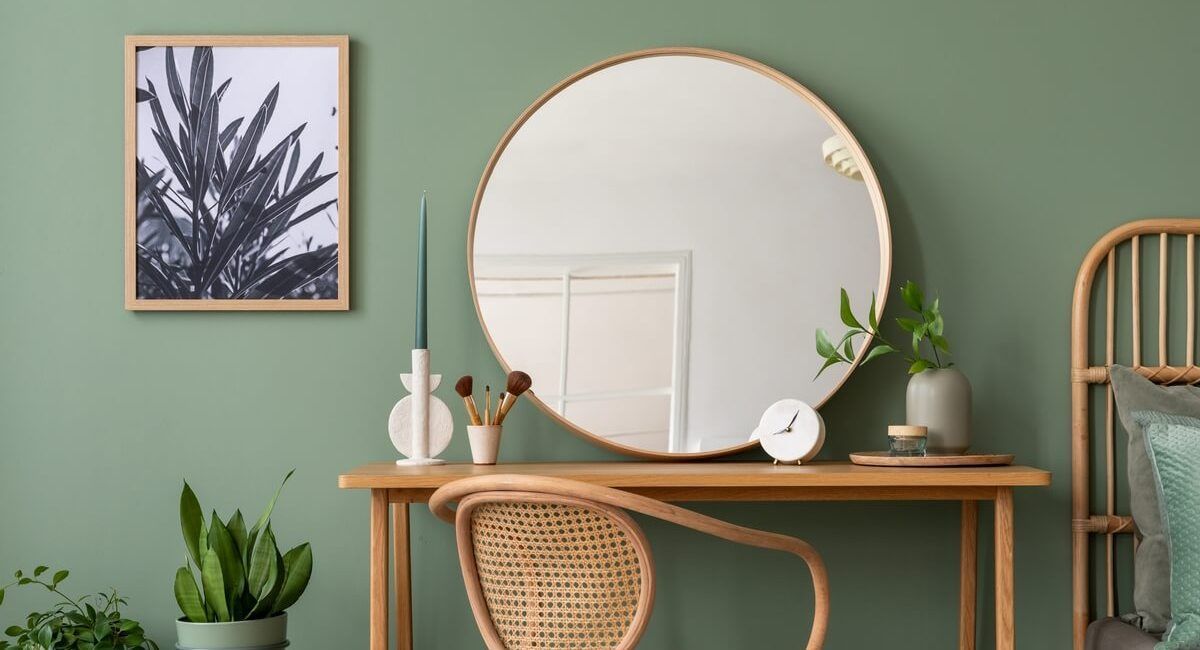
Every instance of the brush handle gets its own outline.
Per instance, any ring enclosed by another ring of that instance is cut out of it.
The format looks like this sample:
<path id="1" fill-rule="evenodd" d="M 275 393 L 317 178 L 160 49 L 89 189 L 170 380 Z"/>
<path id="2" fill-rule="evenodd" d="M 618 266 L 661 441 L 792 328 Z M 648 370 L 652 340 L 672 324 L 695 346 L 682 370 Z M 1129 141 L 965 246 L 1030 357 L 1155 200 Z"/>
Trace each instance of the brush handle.
<path id="1" fill-rule="evenodd" d="M 482 421 L 478 412 L 476 404 L 473 395 L 468 395 L 462 397 L 472 425 L 477 426 L 482 425 Z"/>
<path id="2" fill-rule="evenodd" d="M 502 424 L 508 413 L 515 404 L 519 396 L 507 392 L 502 402 L 497 409 L 497 413 L 494 424 L 498 425 Z"/>

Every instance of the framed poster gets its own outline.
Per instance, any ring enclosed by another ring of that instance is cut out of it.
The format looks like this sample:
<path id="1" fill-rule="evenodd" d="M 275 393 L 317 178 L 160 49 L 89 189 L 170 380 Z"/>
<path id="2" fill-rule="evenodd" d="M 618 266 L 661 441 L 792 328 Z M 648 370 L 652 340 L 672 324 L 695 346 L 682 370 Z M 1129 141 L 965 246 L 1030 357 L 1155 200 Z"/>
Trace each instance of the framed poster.
<path id="1" fill-rule="evenodd" d="M 125 141 L 125 308 L 132 310 L 345 310 L 349 308 L 348 117 L 348 36 L 126 36 L 125 49 L 126 80 Z"/>

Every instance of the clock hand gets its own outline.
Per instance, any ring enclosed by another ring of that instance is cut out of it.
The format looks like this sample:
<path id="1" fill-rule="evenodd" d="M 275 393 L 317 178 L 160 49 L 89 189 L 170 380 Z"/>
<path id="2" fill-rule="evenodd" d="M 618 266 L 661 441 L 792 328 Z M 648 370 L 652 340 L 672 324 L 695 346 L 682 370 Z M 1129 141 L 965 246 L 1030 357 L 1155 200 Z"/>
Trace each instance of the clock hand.
<path id="1" fill-rule="evenodd" d="M 785 428 L 778 431 L 772 433 L 771 435 L 778 435 L 792 430 L 792 426 L 797 419 L 800 412 L 798 409 L 788 424 Z"/>

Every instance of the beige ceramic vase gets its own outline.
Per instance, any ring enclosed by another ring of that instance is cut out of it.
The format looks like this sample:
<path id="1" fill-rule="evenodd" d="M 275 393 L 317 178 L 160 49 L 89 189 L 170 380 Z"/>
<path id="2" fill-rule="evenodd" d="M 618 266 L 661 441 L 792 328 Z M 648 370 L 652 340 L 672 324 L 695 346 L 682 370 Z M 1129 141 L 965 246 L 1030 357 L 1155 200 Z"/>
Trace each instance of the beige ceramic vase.
<path id="1" fill-rule="evenodd" d="M 963 454 L 970 446 L 972 388 L 965 375 L 955 367 L 939 369 L 929 369 L 913 375 L 909 382 L 906 393 L 907 424 L 928 427 L 927 449 L 929 453 L 953 454 Z"/>

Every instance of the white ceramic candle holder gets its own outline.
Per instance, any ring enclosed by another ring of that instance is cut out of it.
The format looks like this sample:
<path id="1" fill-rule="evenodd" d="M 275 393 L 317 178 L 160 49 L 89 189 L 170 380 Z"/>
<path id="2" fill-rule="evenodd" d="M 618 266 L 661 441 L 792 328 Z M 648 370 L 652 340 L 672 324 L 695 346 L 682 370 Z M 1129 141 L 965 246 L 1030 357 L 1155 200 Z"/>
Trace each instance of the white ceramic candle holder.
<path id="1" fill-rule="evenodd" d="M 401 374 L 402 384 L 410 393 L 395 404 L 389 417 L 389 434 L 393 444 L 399 452 L 408 457 L 396 461 L 396 465 L 428 465 L 445 464 L 445 460 L 436 458 L 449 444 L 453 431 L 453 417 L 449 407 L 432 393 L 440 385 L 441 375 L 430 375 L 429 349 L 413 349 L 412 354 L 412 374 Z"/>

